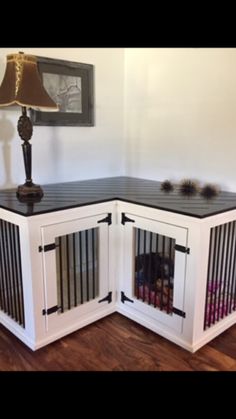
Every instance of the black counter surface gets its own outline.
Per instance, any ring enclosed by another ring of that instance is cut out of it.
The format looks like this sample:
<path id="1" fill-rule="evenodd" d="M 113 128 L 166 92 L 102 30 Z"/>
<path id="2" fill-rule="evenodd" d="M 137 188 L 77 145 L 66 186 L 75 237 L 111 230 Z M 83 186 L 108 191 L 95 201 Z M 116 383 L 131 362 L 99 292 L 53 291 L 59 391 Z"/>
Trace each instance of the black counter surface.
<path id="1" fill-rule="evenodd" d="M 43 185 L 44 195 L 40 202 L 28 203 L 19 202 L 16 196 L 16 189 L 6 190 L 0 191 L 0 207 L 15 213 L 25 216 L 30 216 L 72 208 L 100 203 L 117 199 L 128 202 L 190 216 L 197 218 L 204 218 L 213 215 L 231 210 L 236 209 L 236 193 L 221 191 L 216 197 L 209 199 L 202 198 L 199 193 L 194 196 L 182 196 L 177 186 L 173 192 L 162 192 L 160 182 L 143 179 L 127 177 L 112 177 L 89 180 Z"/>

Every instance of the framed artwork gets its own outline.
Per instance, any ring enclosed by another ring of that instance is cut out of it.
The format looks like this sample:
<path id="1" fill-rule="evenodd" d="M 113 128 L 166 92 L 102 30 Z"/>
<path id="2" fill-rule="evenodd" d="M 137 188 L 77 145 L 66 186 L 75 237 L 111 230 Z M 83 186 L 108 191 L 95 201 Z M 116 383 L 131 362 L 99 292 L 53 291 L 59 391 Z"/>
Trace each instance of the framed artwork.
<path id="1" fill-rule="evenodd" d="M 37 56 L 38 69 L 45 89 L 52 98 L 59 106 L 59 111 L 53 112 L 44 112 L 34 110 L 30 110 L 32 123 L 35 125 L 56 126 L 94 126 L 94 66 L 90 64 L 79 63 Z"/>

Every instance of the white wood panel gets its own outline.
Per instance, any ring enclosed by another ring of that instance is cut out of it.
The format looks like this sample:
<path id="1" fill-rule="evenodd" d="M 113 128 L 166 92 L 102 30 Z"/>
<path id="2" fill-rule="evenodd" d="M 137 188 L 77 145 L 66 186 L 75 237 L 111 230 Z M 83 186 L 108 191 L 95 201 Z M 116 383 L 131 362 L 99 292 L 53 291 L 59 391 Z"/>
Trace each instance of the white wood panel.
<path id="1" fill-rule="evenodd" d="M 134 282 L 134 262 L 135 258 L 134 243 L 134 228 L 137 228 L 175 239 L 177 244 L 184 246 L 186 246 L 187 240 L 187 229 L 157 221 L 137 216 L 134 216 L 134 214 L 126 213 L 127 218 L 134 219 L 135 223 L 127 222 L 123 228 L 124 236 L 124 290 L 127 297 L 133 299 L 133 303 L 126 301 L 125 302 L 131 309 L 139 311 L 143 313 L 143 315 L 150 317 L 154 322 L 159 322 L 180 332 L 182 329 L 183 318 L 173 313 L 169 314 L 144 302 L 134 296 L 134 290 L 133 286 Z M 183 311 L 184 288 L 185 278 L 186 254 L 175 250 L 174 273 L 174 283 L 173 306 Z"/>
<path id="2" fill-rule="evenodd" d="M 99 303 L 98 301 L 106 296 L 109 291 L 109 278 L 108 274 L 109 270 L 108 256 L 109 248 L 109 227 L 107 223 L 97 223 L 106 217 L 108 213 L 104 213 L 92 217 L 82 218 L 76 220 L 57 223 L 42 228 L 42 246 L 53 243 L 55 243 L 55 238 L 82 231 L 94 228 L 98 228 L 99 254 L 98 258 L 99 260 L 99 294 L 95 299 L 85 302 L 62 313 L 56 312 L 46 316 L 47 320 L 47 330 L 51 333 L 61 327 L 66 327 L 66 325 L 71 324 L 76 320 L 78 316 L 82 316 L 93 311 L 97 312 L 104 309 L 108 304 L 108 302 Z M 42 252 L 44 267 L 44 275 L 46 294 L 45 309 L 58 305 L 57 288 L 56 251 L 52 250 L 47 252 Z"/>

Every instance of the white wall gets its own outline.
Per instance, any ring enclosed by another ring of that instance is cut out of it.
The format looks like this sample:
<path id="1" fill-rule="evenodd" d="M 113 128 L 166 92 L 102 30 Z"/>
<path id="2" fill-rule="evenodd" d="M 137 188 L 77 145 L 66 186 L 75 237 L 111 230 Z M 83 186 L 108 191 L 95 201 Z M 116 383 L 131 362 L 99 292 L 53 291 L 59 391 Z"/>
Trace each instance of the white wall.
<path id="1" fill-rule="evenodd" d="M 126 171 L 128 175 L 160 180 L 166 179 L 179 180 L 183 178 L 194 178 L 203 182 L 207 181 L 216 183 L 226 189 L 236 191 L 236 165 L 235 161 L 236 151 L 236 49 L 138 49 L 125 49 L 125 109 Z"/>
<path id="2" fill-rule="evenodd" d="M 81 48 L 68 49 L 54 48 L 0 48 L 0 83 L 4 74 L 6 62 L 6 55 L 13 52 L 23 51 L 31 54 L 91 64 L 95 65 L 95 127 L 55 127 L 35 126 L 32 139 L 33 167 L 33 180 L 37 183 L 43 184 L 55 182 L 104 177 L 120 175 L 124 173 L 122 145 L 124 135 L 123 128 L 123 109 L 124 53 L 123 49 Z M 23 182 L 25 177 L 21 147 L 21 142 L 16 129 L 18 119 L 20 115 L 20 108 L 0 108 L 0 188 L 8 188 Z"/>
<path id="3" fill-rule="evenodd" d="M 35 126 L 32 140 L 33 160 L 33 180 L 41 184 L 63 181 L 121 175 L 125 174 L 140 177 L 161 180 L 167 178 L 178 181 L 185 177 L 217 183 L 223 188 L 236 191 L 236 49 L 162 49 L 62 48 L 1 48 L 0 53 L 0 83 L 4 73 L 6 55 L 20 50 L 37 55 L 94 64 L 95 68 L 95 127 L 53 127 Z M 12 187 L 24 181 L 24 171 L 21 144 L 16 128 L 20 109 L 0 108 L 0 188 Z"/>

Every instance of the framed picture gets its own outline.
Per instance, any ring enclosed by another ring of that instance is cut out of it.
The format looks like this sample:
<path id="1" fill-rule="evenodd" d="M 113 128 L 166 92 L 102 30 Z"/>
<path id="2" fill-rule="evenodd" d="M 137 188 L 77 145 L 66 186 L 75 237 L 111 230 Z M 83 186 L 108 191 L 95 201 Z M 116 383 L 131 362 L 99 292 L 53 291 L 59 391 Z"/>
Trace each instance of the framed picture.
<path id="1" fill-rule="evenodd" d="M 46 90 L 59 107 L 59 111 L 53 112 L 44 112 L 31 110 L 31 120 L 34 125 L 57 126 L 94 126 L 94 66 L 90 64 L 79 63 L 37 56 L 38 68 L 44 86 Z"/>

